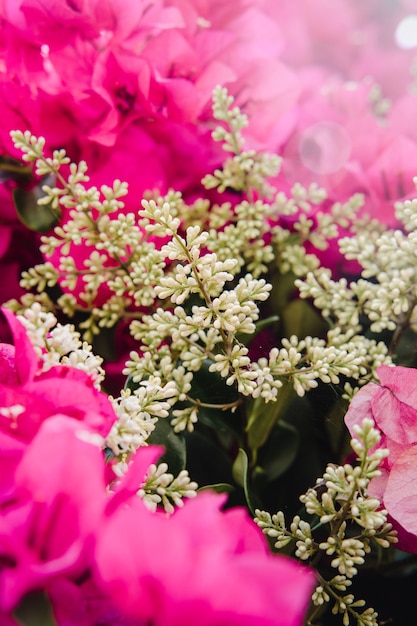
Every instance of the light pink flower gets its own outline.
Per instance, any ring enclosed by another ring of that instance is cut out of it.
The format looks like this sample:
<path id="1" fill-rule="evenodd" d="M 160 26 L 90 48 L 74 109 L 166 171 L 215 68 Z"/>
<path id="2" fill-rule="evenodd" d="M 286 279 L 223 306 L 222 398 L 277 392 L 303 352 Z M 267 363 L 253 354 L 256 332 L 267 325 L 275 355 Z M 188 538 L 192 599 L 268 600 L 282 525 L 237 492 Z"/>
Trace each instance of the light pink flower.
<path id="1" fill-rule="evenodd" d="M 389 515 L 394 526 L 399 531 L 400 547 L 406 551 L 417 552 L 416 490 L 417 476 L 417 370 L 413 368 L 381 366 L 377 372 L 381 384 L 370 383 L 361 389 L 352 400 L 345 418 L 346 425 L 354 437 L 353 426 L 361 423 L 364 418 L 372 418 L 382 434 L 380 446 L 389 448 L 390 454 L 381 465 L 382 475 L 372 480 L 369 490 L 380 498 Z"/>
<path id="2" fill-rule="evenodd" d="M 360 81 L 371 75 L 382 88 L 385 95 L 390 98 L 395 98 L 407 91 L 412 81 L 411 69 L 416 49 L 402 49 L 396 42 L 395 31 L 402 18 L 415 12 L 414 0 L 398 0 L 391 2 L 382 2 L 378 0 L 318 0 L 313 3 L 309 0 L 282 0 L 278 2 L 267 0 L 263 4 L 274 21 L 282 27 L 284 51 L 281 58 L 291 66 L 299 68 L 316 65 L 320 65 L 328 69 L 329 73 L 349 81 Z"/>
<path id="3" fill-rule="evenodd" d="M 390 226 L 397 226 L 394 211 L 395 202 L 415 196 L 414 173 L 417 169 L 417 142 L 412 132 L 407 132 L 404 121 L 400 125 L 396 109 L 383 120 L 377 117 L 371 105 L 371 93 L 374 85 L 369 81 L 355 84 L 351 84 L 335 80 L 328 82 L 321 72 L 306 71 L 304 75 L 304 92 L 298 108 L 296 127 L 281 149 L 284 159 L 282 171 L 277 184 L 287 186 L 299 181 L 306 185 L 315 182 L 325 189 L 331 202 L 345 202 L 355 193 L 363 193 L 365 202 L 363 212 L 367 213 Z M 412 109 L 410 101 L 407 110 L 410 119 Z"/>

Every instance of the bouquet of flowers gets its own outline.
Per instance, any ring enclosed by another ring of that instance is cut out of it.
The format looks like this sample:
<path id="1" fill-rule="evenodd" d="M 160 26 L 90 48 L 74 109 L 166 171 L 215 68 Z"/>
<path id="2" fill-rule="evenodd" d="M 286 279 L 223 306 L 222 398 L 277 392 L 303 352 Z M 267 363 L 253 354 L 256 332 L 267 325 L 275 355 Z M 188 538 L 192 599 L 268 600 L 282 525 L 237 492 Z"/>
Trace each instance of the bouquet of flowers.
<path id="1" fill-rule="evenodd" d="M 292 626 L 401 624 L 410 609 L 417 562 L 417 259 L 417 135 L 415 131 L 417 15 L 410 14 L 413 1 L 239 0 L 229 3 L 199 0 L 50 0 L 3 0 L 1 4 L 0 259 L 3 280 L 0 356 L 0 626 L 227 626 Z"/>

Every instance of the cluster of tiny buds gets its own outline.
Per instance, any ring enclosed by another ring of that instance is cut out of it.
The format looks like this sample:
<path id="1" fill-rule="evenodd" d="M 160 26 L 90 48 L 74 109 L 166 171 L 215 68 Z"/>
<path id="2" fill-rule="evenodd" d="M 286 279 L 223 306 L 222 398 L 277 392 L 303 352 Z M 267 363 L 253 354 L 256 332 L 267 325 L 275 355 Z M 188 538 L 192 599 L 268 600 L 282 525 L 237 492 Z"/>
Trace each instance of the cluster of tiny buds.
<path id="1" fill-rule="evenodd" d="M 174 512 L 175 506 L 180 507 L 184 506 L 183 498 L 193 498 L 197 496 L 198 485 L 195 481 L 191 481 L 187 470 L 181 470 L 176 478 L 168 470 L 168 465 L 163 462 L 158 465 L 153 464 L 149 467 L 147 478 L 136 494 L 142 498 L 145 504 L 151 511 L 155 511 L 158 505 L 162 506 L 167 514 L 170 515 Z"/>
<path id="2" fill-rule="evenodd" d="M 381 229 L 381 225 L 372 221 L 364 222 L 359 220 L 352 228 L 357 231 L 339 239 L 339 249 L 347 260 L 355 260 L 362 267 L 360 280 L 349 282 L 344 278 L 337 280 L 332 279 L 330 271 L 320 266 L 310 267 L 296 282 L 302 298 L 311 298 L 316 306 L 326 318 L 331 318 L 342 330 L 353 326 L 359 334 L 361 328 L 360 324 L 367 316 L 370 329 L 374 334 L 392 330 L 397 338 L 410 327 L 415 332 L 417 328 L 417 266 L 415 262 L 415 246 L 417 239 L 417 200 L 408 200 L 396 204 L 396 215 L 402 227 L 397 229 Z"/>
<path id="3" fill-rule="evenodd" d="M 279 511 L 272 515 L 266 511 L 255 510 L 255 521 L 265 534 L 272 539 L 277 550 L 293 544 L 295 556 L 300 560 L 318 562 L 325 555 L 331 558 L 330 565 L 339 573 L 332 579 L 326 582 L 317 571 L 319 583 L 313 594 L 313 604 L 317 606 L 333 601 L 333 612 L 342 614 L 343 624 L 349 624 L 352 617 L 359 626 L 377 626 L 377 613 L 371 608 L 359 611 L 364 605 L 363 600 L 356 600 L 352 594 L 343 595 L 358 570 L 372 550 L 373 545 L 387 548 L 397 541 L 396 533 L 387 521 L 387 513 L 377 498 L 369 496 L 367 492 L 370 481 L 379 475 L 378 465 L 389 452 L 379 446 L 380 434 L 371 418 L 365 418 L 362 423 L 354 428 L 355 436 L 350 443 L 357 456 L 358 464 L 354 466 L 347 464 L 342 466 L 328 465 L 323 477 L 317 480 L 316 487 L 308 490 L 300 499 L 309 515 L 319 518 L 320 524 L 312 528 L 309 522 L 296 515 L 287 529 L 283 512 Z M 316 540 L 315 531 L 319 526 L 321 538 L 325 526 L 329 533 L 326 539 Z"/>
<path id="4" fill-rule="evenodd" d="M 104 379 L 104 371 L 102 367 L 103 359 L 93 353 L 91 345 L 80 339 L 80 335 L 72 324 L 59 324 L 53 313 L 44 311 L 40 303 L 35 302 L 21 314 L 16 317 L 24 327 L 31 342 L 42 363 L 42 370 L 46 371 L 57 364 L 66 365 L 84 371 L 90 375 L 96 387 L 100 388 L 101 383 Z"/>
<path id="5" fill-rule="evenodd" d="M 133 391 L 129 388 L 121 391 L 120 398 L 110 398 L 117 417 L 107 437 L 106 444 L 118 458 L 124 455 L 135 452 L 138 448 L 146 444 L 148 438 L 153 431 L 158 420 L 168 417 L 170 409 L 178 394 L 177 387 L 174 381 L 163 384 L 159 378 L 155 377 L 141 383 L 139 387 Z"/>

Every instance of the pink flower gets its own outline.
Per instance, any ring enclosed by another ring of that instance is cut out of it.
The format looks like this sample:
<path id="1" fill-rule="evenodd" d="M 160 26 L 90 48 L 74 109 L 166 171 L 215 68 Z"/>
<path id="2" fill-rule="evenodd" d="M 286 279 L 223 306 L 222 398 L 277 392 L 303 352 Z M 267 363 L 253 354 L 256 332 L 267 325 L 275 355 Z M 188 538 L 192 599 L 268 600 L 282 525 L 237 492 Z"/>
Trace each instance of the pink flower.
<path id="1" fill-rule="evenodd" d="M 65 366 L 56 366 L 43 373 L 38 357 L 23 326 L 10 311 L 3 309 L 3 314 L 6 318 L 12 333 L 14 345 L 0 343 L 0 444 L 3 450 L 0 463 L 0 502 L 7 499 L 13 487 L 16 469 L 26 449 L 44 422 L 55 419 L 57 415 L 69 417 L 82 428 L 98 434 L 103 437 L 107 435 L 116 417 L 111 404 L 106 395 L 96 389 L 90 376 L 80 370 Z"/>
<path id="2" fill-rule="evenodd" d="M 54 618 L 59 626 L 102 626 L 147 626 L 145 622 L 140 622 L 136 619 L 125 615 L 119 608 L 115 606 L 110 597 L 103 591 L 98 582 L 91 576 L 81 578 L 81 582 L 75 582 L 66 578 L 60 578 L 53 581 L 49 584 L 48 594 L 53 608 Z M 1 626 L 9 626 L 9 624 L 4 624 L 0 621 Z"/>
<path id="3" fill-rule="evenodd" d="M 87 427 L 103 436 L 107 434 L 116 417 L 111 404 L 106 395 L 95 388 L 93 379 L 86 372 L 67 366 L 55 366 L 46 371 L 42 371 L 38 357 L 29 339 L 23 326 L 9 310 L 2 309 L 13 335 L 14 347 L 7 344 L 0 344 L 0 370 L 2 377 L 0 384 L 0 406 L 4 412 L 0 415 L 0 428 L 24 440 L 30 441 L 40 424 L 47 418 L 56 414 L 63 414 L 85 423 Z M 19 404 L 21 410 L 16 420 L 4 416 L 8 408 Z"/>
<path id="4" fill-rule="evenodd" d="M 0 503 L 0 559 L 2 566 L 0 573 L 0 605 L 5 612 L 14 608 L 25 593 L 32 589 L 46 586 L 56 577 L 80 575 L 90 564 L 91 543 L 106 500 L 102 452 L 99 446 L 91 442 L 91 432 L 87 430 L 77 421 L 68 417 L 56 415 L 53 419 L 44 421 L 32 442 L 28 445 L 15 471 L 14 488 L 7 499 Z"/>
<path id="5" fill-rule="evenodd" d="M 298 181 L 306 185 L 315 182 L 325 189 L 331 202 L 345 202 L 355 193 L 363 193 L 365 202 L 363 212 L 377 218 L 392 227 L 397 225 L 394 213 L 395 202 L 414 196 L 415 192 L 413 177 L 417 167 L 417 142 L 412 132 L 406 130 L 404 121 L 400 123 L 396 108 L 384 122 L 376 116 L 371 105 L 371 93 L 374 85 L 368 81 L 354 84 L 333 80 L 329 81 L 323 73 L 309 70 L 304 73 L 304 91 L 298 109 L 296 127 L 280 150 L 284 158 L 282 172 L 277 185 L 289 186 Z M 406 110 L 410 120 L 412 109 L 411 99 Z"/>
<path id="6" fill-rule="evenodd" d="M 365 417 L 372 418 L 382 434 L 380 446 L 389 448 L 390 453 L 381 466 L 382 475 L 372 480 L 370 487 L 372 492 L 381 500 L 399 534 L 399 546 L 406 551 L 417 552 L 417 519 L 415 513 L 417 509 L 417 371 L 415 368 L 381 366 L 377 372 L 381 384 L 370 383 L 361 389 L 353 399 L 345 418 L 346 425 L 353 436 L 353 425 L 361 423 Z"/>
<path id="7" fill-rule="evenodd" d="M 282 0 L 278 2 L 266 0 L 264 6 L 271 17 L 281 28 L 284 49 L 282 59 L 293 67 L 302 67 L 320 65 L 328 69 L 330 74 L 337 75 L 348 81 L 360 81 L 369 76 L 373 76 L 387 97 L 396 98 L 409 88 L 412 78 L 411 66 L 416 49 L 402 49 L 396 41 L 395 31 L 402 18 L 415 11 L 413 0 L 399 0 L 383 3 L 378 0 L 353 1 L 349 0 L 318 0 L 313 3 L 308 0 Z"/>
<path id="8" fill-rule="evenodd" d="M 44 92 L 56 95 L 68 93 L 73 100 L 71 105 L 77 118 L 89 117 L 92 121 L 89 137 L 105 145 L 112 145 L 121 129 L 128 123 L 140 119 L 145 125 L 163 117 L 184 124 L 195 121 L 209 111 L 212 90 L 217 83 L 231 84 L 234 91 L 264 89 L 264 85 L 275 86 L 275 91 L 280 95 L 282 107 L 291 107 L 290 100 L 285 106 L 286 76 L 282 74 L 283 80 L 273 80 L 269 72 L 260 73 L 264 61 L 277 60 L 282 48 L 279 25 L 267 16 L 262 6 L 256 8 L 243 0 L 233 5 L 233 10 L 226 10 L 221 2 L 158 1 L 151 4 L 141 1 L 116 0 L 80 2 L 70 6 L 61 0 L 57 0 L 46 7 L 38 0 L 4 1 L 1 12 L 4 19 L 4 57 L 10 76 L 17 76 L 29 84 L 32 92 Z"/>
<path id="9" fill-rule="evenodd" d="M 151 514 L 138 499 L 130 499 L 129 505 L 118 506 L 101 525 L 98 535 L 96 556 L 97 570 L 109 595 L 126 614 L 159 626 L 191 626 L 197 622 L 203 626 L 269 626 L 294 626 L 302 623 L 314 577 L 310 570 L 284 557 L 271 556 L 268 552 L 263 538 L 242 508 L 220 512 L 223 498 L 212 494 L 202 494 L 168 519 L 162 513 Z"/>

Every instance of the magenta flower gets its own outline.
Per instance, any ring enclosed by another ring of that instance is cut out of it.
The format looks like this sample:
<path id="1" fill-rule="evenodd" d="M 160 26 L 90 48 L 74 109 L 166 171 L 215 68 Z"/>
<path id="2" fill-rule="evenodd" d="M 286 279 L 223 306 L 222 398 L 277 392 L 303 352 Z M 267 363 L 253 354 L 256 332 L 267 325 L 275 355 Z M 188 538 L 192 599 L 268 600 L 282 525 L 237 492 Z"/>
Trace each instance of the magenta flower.
<path id="1" fill-rule="evenodd" d="M 96 553 L 97 571 L 109 595 L 126 614 L 141 620 L 150 621 L 156 626 L 184 626 L 198 623 L 204 626 L 261 626 L 294 626 L 302 623 L 313 583 L 313 574 L 309 569 L 283 557 L 268 554 L 264 540 L 243 509 L 220 512 L 223 498 L 212 494 L 202 494 L 168 519 L 162 513 L 151 514 L 138 499 L 131 499 L 128 506 L 118 506 L 103 522 L 98 532 Z"/>
<path id="2" fill-rule="evenodd" d="M 106 395 L 95 388 L 91 377 L 80 370 L 65 366 L 55 366 L 45 372 L 41 370 L 41 364 L 23 326 L 10 311 L 3 309 L 3 314 L 6 318 L 12 333 L 14 345 L 0 343 L 0 443 L 2 450 L 0 464 L 0 502 L 7 501 L 14 486 L 15 471 L 27 447 L 42 425 L 50 419 L 55 419 L 57 415 L 71 418 L 81 427 L 103 437 L 107 435 L 116 417 L 111 404 Z"/>
<path id="3" fill-rule="evenodd" d="M 91 378 L 79 370 L 62 366 L 56 366 L 45 372 L 23 326 L 9 310 L 3 310 L 12 334 L 14 345 L 0 343 L 0 444 L 2 452 L 0 463 L 0 606 L 6 613 L 15 607 L 26 591 L 46 585 L 57 576 L 79 573 L 89 565 L 88 550 L 106 498 L 103 459 L 100 445 L 116 417 L 107 397 L 96 389 Z"/>
<path id="4" fill-rule="evenodd" d="M 11 77 L 16 75 L 34 91 L 56 95 L 67 93 L 72 101 L 71 107 L 77 119 L 91 118 L 89 137 L 104 145 L 112 145 L 125 124 L 138 119 L 152 121 L 163 118 L 183 124 L 194 121 L 208 113 L 212 89 L 218 83 L 235 85 L 235 91 L 260 89 L 260 100 L 264 99 L 264 85 L 274 86 L 285 109 L 286 74 L 281 72 L 281 80 L 272 80 L 269 72 L 262 72 L 262 61 L 278 58 L 282 48 L 279 25 L 267 16 L 263 7 L 255 7 L 243 0 L 233 5 L 233 10 L 226 10 L 222 2 L 154 2 L 118 0 L 77 2 L 74 6 L 59 0 L 49 4 L 47 10 L 39 0 L 20 0 L 16 3 L 5 0 L 1 12 L 4 19 L 4 55 Z"/>
<path id="5" fill-rule="evenodd" d="M 0 504 L 1 513 L 0 518 L 0 606 L 4 612 L 12 610 L 27 591 L 46 586 L 56 578 L 81 575 L 90 564 L 90 552 L 95 530 L 99 522 L 106 498 L 102 452 L 92 438 L 92 434 L 77 421 L 69 417 L 57 415 L 43 423 L 33 440 L 27 447 L 15 471 L 14 488 Z"/>
<path id="6" fill-rule="evenodd" d="M 116 606 L 94 578 L 90 575 L 83 577 L 82 582 L 75 582 L 63 577 L 51 582 L 47 591 L 51 602 L 56 623 L 60 626 L 103 626 L 147 626 L 145 622 L 141 622 L 134 618 L 127 616 Z M 9 626 L 8 622 L 3 626 Z M 17 626 L 13 622 L 11 626 Z"/>
<path id="7" fill-rule="evenodd" d="M 29 339 L 23 326 L 11 312 L 6 309 L 1 309 L 7 320 L 13 336 L 14 346 L 7 344 L 0 344 L 0 429 L 26 442 L 30 441 L 43 421 L 57 414 L 66 415 L 84 423 L 86 427 L 103 436 L 107 435 L 112 424 L 116 418 L 111 404 L 106 395 L 95 388 L 93 379 L 86 373 L 80 370 L 66 366 L 54 366 L 45 372 L 41 369 L 39 359 Z M 17 416 L 13 415 L 12 408 L 20 407 Z"/>
<path id="8" fill-rule="evenodd" d="M 381 384 L 370 383 L 361 389 L 352 400 L 345 418 L 346 425 L 353 436 L 353 425 L 361 423 L 365 417 L 372 418 L 383 436 L 379 445 L 388 448 L 390 453 L 380 467 L 382 475 L 372 480 L 370 489 L 380 500 L 389 513 L 390 519 L 399 534 L 399 546 L 406 551 L 417 552 L 417 522 L 415 514 L 417 502 L 417 370 L 413 368 L 381 366 L 377 372 Z"/>

